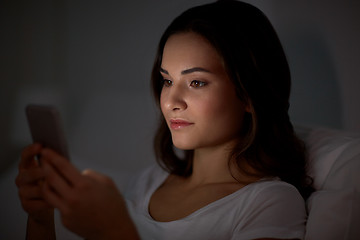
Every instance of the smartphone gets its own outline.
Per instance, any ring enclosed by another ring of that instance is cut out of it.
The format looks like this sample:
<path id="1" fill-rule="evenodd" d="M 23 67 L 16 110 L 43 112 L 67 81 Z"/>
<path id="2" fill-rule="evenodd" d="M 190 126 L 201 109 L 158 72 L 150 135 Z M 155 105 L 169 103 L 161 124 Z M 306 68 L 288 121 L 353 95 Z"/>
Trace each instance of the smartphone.
<path id="1" fill-rule="evenodd" d="M 47 105 L 37 105 L 31 104 L 26 106 L 26 113 L 27 119 L 31 134 L 33 142 L 39 143 L 46 147 L 50 148 L 66 158 L 69 159 L 69 156 L 67 144 L 64 132 L 62 126 L 61 118 L 59 113 L 55 106 Z"/>

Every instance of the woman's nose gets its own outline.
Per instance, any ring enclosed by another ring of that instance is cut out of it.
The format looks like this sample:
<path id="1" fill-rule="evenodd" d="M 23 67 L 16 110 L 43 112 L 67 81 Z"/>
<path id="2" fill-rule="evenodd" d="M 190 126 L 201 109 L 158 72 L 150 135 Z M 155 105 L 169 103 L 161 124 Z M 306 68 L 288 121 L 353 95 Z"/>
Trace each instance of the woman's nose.
<path id="1" fill-rule="evenodd" d="M 179 111 L 184 110 L 187 108 L 187 104 L 185 98 L 185 91 L 179 86 L 172 86 L 168 91 L 165 95 L 163 101 L 164 101 L 164 105 L 168 111 Z"/>

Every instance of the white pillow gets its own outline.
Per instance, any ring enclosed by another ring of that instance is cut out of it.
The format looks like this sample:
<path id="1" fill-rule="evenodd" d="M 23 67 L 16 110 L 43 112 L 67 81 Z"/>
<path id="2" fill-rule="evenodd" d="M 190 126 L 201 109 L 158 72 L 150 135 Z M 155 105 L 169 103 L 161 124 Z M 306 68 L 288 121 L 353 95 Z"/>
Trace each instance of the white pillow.
<path id="1" fill-rule="evenodd" d="M 332 239 L 336 240 L 347 239 L 360 239 L 360 136 L 342 131 L 319 128 L 306 128 L 296 127 L 298 134 L 305 142 L 307 146 L 309 154 L 309 175 L 313 177 L 316 190 L 307 201 L 307 205 L 309 213 L 308 217 L 306 237 L 307 240 L 317 239 Z"/>

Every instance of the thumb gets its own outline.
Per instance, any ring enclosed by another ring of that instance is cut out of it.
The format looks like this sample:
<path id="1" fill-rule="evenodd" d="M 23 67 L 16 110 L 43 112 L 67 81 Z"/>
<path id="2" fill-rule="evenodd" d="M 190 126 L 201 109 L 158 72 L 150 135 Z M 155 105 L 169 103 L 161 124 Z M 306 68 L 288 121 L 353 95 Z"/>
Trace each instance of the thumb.
<path id="1" fill-rule="evenodd" d="M 112 179 L 106 175 L 103 174 L 95 171 L 91 169 L 86 169 L 82 171 L 82 175 L 86 176 L 96 181 L 106 183 L 112 183 Z"/>

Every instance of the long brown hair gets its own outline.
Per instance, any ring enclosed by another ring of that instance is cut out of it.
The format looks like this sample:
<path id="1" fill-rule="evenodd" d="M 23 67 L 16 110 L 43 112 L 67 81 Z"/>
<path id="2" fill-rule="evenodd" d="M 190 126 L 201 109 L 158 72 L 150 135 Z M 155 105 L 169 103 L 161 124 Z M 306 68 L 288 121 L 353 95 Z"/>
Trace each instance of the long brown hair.
<path id="1" fill-rule="evenodd" d="M 173 34 L 181 32 L 193 32 L 199 34 L 208 40 L 218 52 L 224 62 L 228 74 L 233 82 L 239 98 L 250 107 L 251 111 L 245 115 L 245 123 L 246 131 L 233 150 L 231 157 L 238 165 L 240 171 L 244 171 L 241 167 L 245 161 L 262 176 L 277 176 L 282 180 L 295 186 L 306 200 L 312 191 L 311 182 L 306 174 L 306 152 L 303 142 L 297 138 L 288 115 L 291 80 L 288 63 L 280 41 L 273 27 L 265 15 L 257 8 L 249 4 L 237 1 L 221 1 L 189 9 L 175 19 L 165 31 L 160 41 L 152 73 L 152 86 L 155 98 L 159 104 L 162 87 L 162 79 L 160 72 L 163 50 L 167 39 Z M 159 163 L 171 173 L 183 176 L 189 176 L 192 172 L 192 166 L 193 150 L 186 150 L 180 157 L 173 145 L 170 132 L 163 117 L 154 140 L 155 153 Z"/>

